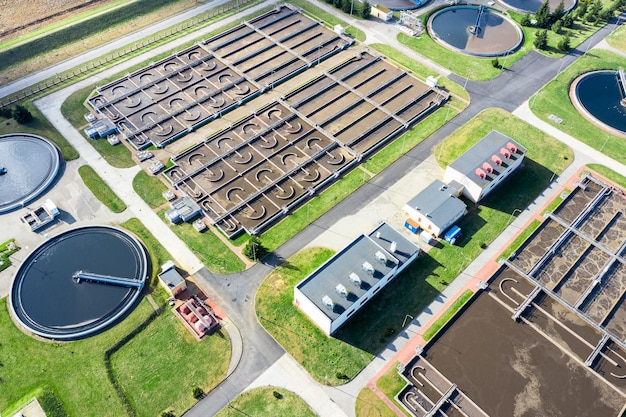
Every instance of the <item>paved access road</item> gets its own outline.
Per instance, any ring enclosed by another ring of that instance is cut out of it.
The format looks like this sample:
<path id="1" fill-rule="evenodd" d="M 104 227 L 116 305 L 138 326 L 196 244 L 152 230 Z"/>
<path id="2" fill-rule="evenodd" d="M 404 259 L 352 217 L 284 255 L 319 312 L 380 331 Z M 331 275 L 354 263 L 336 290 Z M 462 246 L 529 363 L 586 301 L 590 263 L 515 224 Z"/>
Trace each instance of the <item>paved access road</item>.
<path id="1" fill-rule="evenodd" d="M 373 21 L 364 22 L 353 20 L 352 24 L 365 32 L 369 41 L 386 43 L 445 75 L 462 85 L 466 84 L 472 101 L 467 109 L 383 172 L 375 177 L 261 262 L 245 272 L 224 276 L 216 275 L 202 267 L 194 274 L 197 280 L 225 311 L 242 336 L 236 343 L 241 345 L 242 354 L 231 375 L 188 412 L 185 416 L 210 416 L 225 406 L 238 394 L 260 377 L 259 381 L 271 381 L 276 385 L 291 387 L 295 391 L 320 392 L 320 386 L 308 378 L 303 378 L 302 371 L 284 351 L 264 330 L 257 321 L 254 309 L 254 297 L 258 285 L 272 269 L 318 236 L 369 204 L 431 155 L 434 146 L 485 108 L 498 107 L 511 111 L 544 128 L 525 108 L 524 102 L 536 91 L 613 29 L 613 25 L 608 25 L 562 59 L 551 59 L 532 51 L 497 77 L 487 82 L 466 81 L 404 47 L 396 41 L 393 26 Z M 127 180 L 127 173 L 117 175 L 115 170 L 102 161 L 81 136 L 68 132 L 68 126 L 60 114 L 61 99 L 77 89 L 123 69 L 161 51 L 155 50 L 89 79 L 37 101 L 37 105 L 79 150 L 83 159 L 95 168 L 137 215 L 141 215 L 146 224 L 182 265 L 187 265 L 192 272 L 196 270 L 196 259 L 142 201 L 134 197 Z M 394 354 L 386 349 L 350 384 L 335 388 L 321 387 L 328 397 L 318 396 L 315 402 L 308 402 L 319 415 L 354 415 L 355 396 L 367 382 Z M 476 268 L 491 258 L 484 255 L 469 267 Z M 578 142 L 560 133 L 556 136 L 570 143 Z M 624 167 L 605 157 L 611 167 Z M 325 3 L 313 1 L 318 7 L 330 9 Z M 399 344 L 397 339 L 391 343 L 396 350 Z M 237 338 L 237 332 L 231 332 L 232 337 Z M 450 288 L 458 287 L 456 280 Z M 406 333 L 398 338 L 406 340 Z M 123 43 L 133 42 L 124 38 Z M 333 13 L 339 13 L 334 9 L 329 10 Z"/>

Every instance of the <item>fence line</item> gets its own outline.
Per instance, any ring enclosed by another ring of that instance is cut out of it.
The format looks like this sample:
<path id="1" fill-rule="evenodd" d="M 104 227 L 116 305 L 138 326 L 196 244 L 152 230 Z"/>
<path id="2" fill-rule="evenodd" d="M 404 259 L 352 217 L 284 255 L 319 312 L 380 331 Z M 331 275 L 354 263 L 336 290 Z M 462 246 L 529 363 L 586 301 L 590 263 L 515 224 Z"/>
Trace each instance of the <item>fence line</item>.
<path id="1" fill-rule="evenodd" d="M 243 5 L 256 1 L 257 0 L 239 0 L 219 7 L 218 9 L 211 10 L 198 17 L 159 33 L 153 37 L 133 43 L 130 47 L 126 46 L 102 57 L 98 58 L 97 63 L 93 60 L 85 65 L 76 69 L 72 69 L 70 75 L 69 71 L 57 76 L 51 80 L 49 79 L 21 90 L 0 100 L 0 108 L 6 107 L 49 89 L 74 78 L 93 71 L 101 66 L 130 54 L 136 51 L 173 36 L 221 15 L 236 9 Z"/>

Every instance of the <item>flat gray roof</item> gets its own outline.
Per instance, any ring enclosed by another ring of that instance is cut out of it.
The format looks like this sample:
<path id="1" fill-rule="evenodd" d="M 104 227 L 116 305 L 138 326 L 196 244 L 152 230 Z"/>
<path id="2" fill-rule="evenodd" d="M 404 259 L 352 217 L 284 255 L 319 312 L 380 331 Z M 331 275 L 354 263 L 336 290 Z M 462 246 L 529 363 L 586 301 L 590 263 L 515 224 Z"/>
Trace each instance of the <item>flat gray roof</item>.
<path id="1" fill-rule="evenodd" d="M 447 224 L 450 218 L 456 216 L 461 209 L 465 209 L 466 205 L 454 195 L 459 191 L 439 180 L 435 180 L 427 187 L 407 203 L 407 205 L 418 211 L 430 221 L 434 224 L 440 227 Z"/>
<path id="2" fill-rule="evenodd" d="M 468 150 L 451 163 L 450 167 L 461 173 L 469 178 L 474 182 L 483 186 L 487 184 L 502 171 L 491 159 L 494 154 L 501 159 L 503 168 L 507 167 L 526 152 L 525 148 L 511 138 L 495 130 L 489 133 Z M 484 179 L 476 174 L 475 170 L 482 167 L 484 163 L 488 163 L 494 170 L 494 175 L 487 174 Z M 509 158 L 500 153 L 500 149 L 505 148 L 510 141 L 519 151 L 515 153 L 512 152 Z"/>
<path id="3" fill-rule="evenodd" d="M 373 286 L 393 269 L 396 265 L 400 265 L 418 251 L 419 247 L 409 241 L 389 225 L 383 223 L 371 232 L 369 236 L 362 234 L 298 284 L 297 288 L 306 296 L 323 312 L 332 320 L 334 320 L 357 301 Z M 338 284 L 342 285 L 348 290 L 349 294 L 347 298 L 339 294 L 336 290 Z M 333 311 L 329 309 L 321 299 L 325 296 L 330 297 L 334 304 Z M 356 273 L 362 281 L 360 286 L 355 285 L 350 278 L 350 273 Z M 371 276 L 363 267 L 363 262 L 369 262 L 375 271 Z M 398 252 L 391 255 L 388 250 L 392 241 L 396 242 Z M 381 262 L 376 255 L 377 251 L 384 254 L 387 259 L 386 263 Z M 380 236 L 376 238 L 376 232 L 380 232 Z"/>
<path id="4" fill-rule="evenodd" d="M 176 268 L 171 268 L 164 272 L 158 274 L 159 278 L 169 287 L 172 288 L 178 285 L 184 281 L 183 277 L 179 274 Z"/>

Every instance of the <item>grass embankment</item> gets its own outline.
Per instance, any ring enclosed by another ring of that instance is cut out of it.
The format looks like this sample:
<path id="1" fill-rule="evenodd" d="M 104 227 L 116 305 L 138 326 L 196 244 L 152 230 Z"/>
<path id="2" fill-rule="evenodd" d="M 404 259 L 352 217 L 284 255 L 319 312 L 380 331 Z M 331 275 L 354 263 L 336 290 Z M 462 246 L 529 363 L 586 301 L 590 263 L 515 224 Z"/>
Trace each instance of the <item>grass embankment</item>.
<path id="1" fill-rule="evenodd" d="M 167 186 L 156 177 L 148 175 L 145 171 L 141 170 L 133 179 L 133 190 L 154 210 L 166 202 L 162 194 L 163 192 L 167 190 Z"/>
<path id="2" fill-rule="evenodd" d="M 225 407 L 216 414 L 215 417 L 265 416 L 280 417 L 314 417 L 316 415 L 302 399 L 294 393 L 286 389 L 269 386 L 251 389 L 240 394 Z"/>
<path id="3" fill-rule="evenodd" d="M 401 33 L 396 37 L 399 41 L 417 52 L 462 77 L 474 80 L 488 80 L 500 74 L 503 70 L 495 68 L 492 64 L 493 57 L 484 58 L 468 56 L 454 52 L 442 46 L 432 39 L 428 33 L 424 32 L 419 38 L 411 37 Z M 570 36 L 570 44 L 572 48 L 579 44 L 598 30 L 605 23 L 595 24 L 583 23 L 577 19 L 571 29 L 563 28 L 560 35 L 548 29 L 547 49 L 537 51 L 549 57 L 561 57 L 565 54 L 558 50 L 557 46 L 559 42 L 566 34 Z M 537 49 L 533 46 L 536 34 L 540 29 L 529 27 L 523 27 L 524 37 L 523 43 L 519 49 L 513 53 L 502 57 L 498 57 L 499 63 L 506 69 L 529 52 Z M 519 24 L 523 17 L 522 13 L 508 12 L 509 16 Z M 602 0 L 603 4 L 610 5 L 612 0 Z"/>
<path id="4" fill-rule="evenodd" d="M 621 25 L 620 27 L 613 31 L 610 35 L 605 38 L 609 45 L 622 51 L 626 52 L 626 25 Z"/>
<path id="5" fill-rule="evenodd" d="M 354 377 L 400 330 L 400 325 L 407 314 L 414 316 L 424 309 L 441 290 L 506 227 L 516 209 L 525 207 L 548 185 L 554 174 L 559 174 L 574 158 L 568 147 L 503 111 L 493 109 L 484 112 L 458 130 L 444 142 L 441 159 L 447 164 L 494 128 L 514 138 L 529 149 L 526 160 L 520 170 L 477 206 L 470 207 L 469 212 L 458 224 L 462 227 L 465 237 L 456 247 L 443 242 L 422 256 L 348 321 L 332 338 L 328 338 L 293 306 L 293 287 L 313 269 L 330 257 L 330 252 L 312 253 L 302 252 L 287 260 L 286 264 L 267 277 L 257 292 L 257 314 L 262 324 L 283 346 L 298 361 L 319 381 L 335 385 L 346 381 L 336 376 Z"/>
<path id="6" fill-rule="evenodd" d="M 29 123 L 22 125 L 18 124 L 12 119 L 7 119 L 0 117 L 0 135 L 10 134 L 18 132 L 23 133 L 27 133 L 41 136 L 53 142 L 60 149 L 62 158 L 66 161 L 76 160 L 80 155 L 69 143 L 50 123 L 32 103 L 22 103 L 31 113 L 33 118 Z"/>
<path id="7" fill-rule="evenodd" d="M 243 271 L 245 269 L 245 265 L 243 261 L 229 249 L 227 245 L 221 240 L 209 229 L 206 230 L 202 233 L 196 231 L 190 223 L 183 222 L 169 227 L 194 253 L 207 268 L 213 272 L 221 274 L 225 274 Z M 167 224 L 171 223 L 165 217 L 165 210 L 159 210 L 158 214 Z"/>
<path id="8" fill-rule="evenodd" d="M 467 289 L 462 293 L 442 315 L 433 322 L 433 323 L 422 335 L 424 340 L 427 341 L 431 340 L 434 335 L 459 311 L 472 296 L 473 294 L 472 290 Z"/>
<path id="9" fill-rule="evenodd" d="M 346 34 L 350 35 L 358 41 L 361 42 L 365 41 L 365 33 L 357 28 L 350 26 L 342 19 L 337 17 L 345 14 L 337 8 L 336 13 L 331 13 L 319 8 L 304 0 L 290 0 L 288 3 L 292 4 L 302 9 L 310 16 L 318 20 L 320 20 L 326 23 L 327 27 L 333 29 L 335 25 L 341 25 L 344 29 Z M 352 17 L 361 20 L 354 12 Z M 360 6 L 360 3 L 355 5 L 354 11 L 356 12 L 356 7 Z"/>
<path id="10" fill-rule="evenodd" d="M 78 168 L 78 172 L 87 188 L 93 193 L 96 198 L 100 201 L 114 213 L 121 213 L 126 209 L 126 205 L 102 179 L 95 171 L 93 168 L 87 165 L 83 165 Z"/>
<path id="11" fill-rule="evenodd" d="M 397 407 L 403 410 L 402 405 L 394 398 L 406 384 L 406 381 L 400 375 L 397 370 L 397 365 L 400 363 L 396 363 L 393 367 L 391 367 L 376 381 L 376 385 L 378 389 L 394 402 Z"/>
<path id="12" fill-rule="evenodd" d="M 155 286 L 157 277 L 160 271 L 159 267 L 169 260 L 174 260 L 170 253 L 166 250 L 154 236 L 143 224 L 138 218 L 132 218 L 120 224 L 120 226 L 128 230 L 137 236 L 141 240 L 148 252 L 150 258 L 151 270 L 151 282 L 153 286 Z"/>
<path id="13" fill-rule="evenodd" d="M 569 89 L 572 82 L 578 75 L 592 70 L 609 69 L 615 70 L 624 66 L 625 58 L 602 49 L 593 49 L 576 61 L 556 78 L 546 85 L 529 100 L 533 113 L 546 122 L 569 134 L 584 143 L 626 165 L 626 147 L 624 139 L 606 132 L 585 119 L 575 108 L 569 99 Z M 552 113 L 563 120 L 560 125 L 548 118 Z"/>
<path id="14" fill-rule="evenodd" d="M 586 166 L 592 170 L 614 182 L 622 187 L 626 189 L 626 176 L 616 172 L 609 168 L 605 166 L 598 164 L 590 164 Z"/>
<path id="15" fill-rule="evenodd" d="M 357 417 L 396 417 L 396 415 L 370 388 L 366 387 L 359 392 L 356 400 L 355 413 Z"/>
<path id="16" fill-rule="evenodd" d="M 149 322 L 138 334 L 112 354 L 111 359 L 113 373 L 123 391 L 133 405 L 136 416 L 153 416 L 172 404 L 178 414 L 193 404 L 190 385 L 199 386 L 206 391 L 215 386 L 216 381 L 224 377 L 230 354 L 229 340 L 214 334 L 200 343 L 190 339 L 183 327 L 165 307 L 163 298 L 155 297 L 164 312 L 150 321 L 153 310 L 148 300 L 142 300 L 128 317 L 112 328 L 98 335 L 79 341 L 59 343 L 40 341 L 26 335 L 16 328 L 9 316 L 5 298 L 0 300 L 0 346 L 2 393 L 0 397 L 0 412 L 4 415 L 10 415 L 7 410 L 16 410 L 16 402 L 21 404 L 40 389 L 51 390 L 69 416 L 83 416 L 116 417 L 128 415 L 122 400 L 108 377 L 103 353 L 109 351 L 144 323 Z"/>

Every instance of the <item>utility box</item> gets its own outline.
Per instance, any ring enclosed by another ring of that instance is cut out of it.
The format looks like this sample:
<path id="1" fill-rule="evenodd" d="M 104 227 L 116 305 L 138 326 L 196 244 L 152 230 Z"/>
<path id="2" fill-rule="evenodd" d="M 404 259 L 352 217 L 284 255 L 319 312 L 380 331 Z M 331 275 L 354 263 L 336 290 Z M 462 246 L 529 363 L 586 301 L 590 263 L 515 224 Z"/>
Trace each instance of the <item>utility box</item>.
<path id="1" fill-rule="evenodd" d="M 410 218 L 406 220 L 404 226 L 406 228 L 414 234 L 417 234 L 419 230 L 419 226 L 416 222 L 412 221 Z"/>
<path id="2" fill-rule="evenodd" d="M 461 230 L 461 228 L 455 225 L 453 225 L 446 233 L 444 236 L 444 240 L 453 245 L 462 237 Z"/>
<path id="3" fill-rule="evenodd" d="M 425 231 L 422 231 L 420 234 L 420 238 L 425 242 L 430 245 L 433 246 L 435 245 L 436 239 L 429 233 Z"/>

